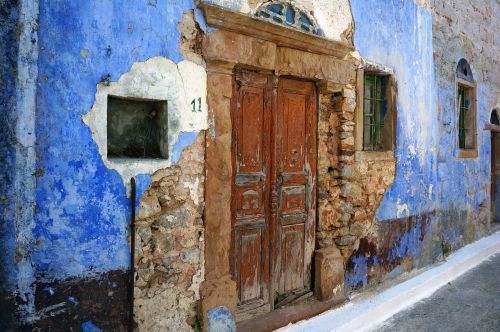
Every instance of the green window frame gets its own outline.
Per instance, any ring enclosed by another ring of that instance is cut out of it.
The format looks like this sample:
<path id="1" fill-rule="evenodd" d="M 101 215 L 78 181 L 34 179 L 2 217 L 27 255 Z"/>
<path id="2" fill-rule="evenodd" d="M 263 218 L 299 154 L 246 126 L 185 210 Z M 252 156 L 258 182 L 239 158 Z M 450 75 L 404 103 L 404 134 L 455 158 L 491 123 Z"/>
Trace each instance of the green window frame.
<path id="1" fill-rule="evenodd" d="M 386 77 L 381 75 L 365 74 L 364 77 L 364 90 L 363 113 L 363 150 L 382 150 L 382 133 L 384 125 L 385 117 L 387 113 L 386 82 Z"/>
<path id="2" fill-rule="evenodd" d="M 462 81 L 458 83 L 457 90 L 458 123 L 458 148 L 461 150 L 476 150 L 476 131 L 475 96 L 475 85 L 468 82 Z"/>
<path id="3" fill-rule="evenodd" d="M 467 89 L 462 86 L 458 86 L 458 94 L 459 102 L 458 100 L 459 110 L 459 149 L 466 149 L 466 138 L 468 131 L 466 124 L 466 117 L 470 111 L 470 105 L 467 105 Z"/>

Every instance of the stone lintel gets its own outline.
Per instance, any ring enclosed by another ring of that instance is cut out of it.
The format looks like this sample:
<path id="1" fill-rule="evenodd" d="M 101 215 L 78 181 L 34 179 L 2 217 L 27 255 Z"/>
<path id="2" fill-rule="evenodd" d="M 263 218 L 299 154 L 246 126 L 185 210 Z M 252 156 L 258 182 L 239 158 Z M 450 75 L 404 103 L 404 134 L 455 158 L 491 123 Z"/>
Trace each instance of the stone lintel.
<path id="1" fill-rule="evenodd" d="M 206 61 L 214 60 L 233 63 L 266 70 L 273 70 L 276 62 L 276 44 L 266 41 L 224 30 L 215 30 L 205 35 L 203 41 L 203 55 Z"/>
<path id="2" fill-rule="evenodd" d="M 281 26 L 260 18 L 229 10 L 221 6 L 211 4 L 204 2 L 197 4 L 204 12 L 206 21 L 208 26 L 231 31 L 244 35 L 255 37 L 256 39 L 265 40 L 272 42 L 279 46 L 305 50 L 309 52 L 334 56 L 338 58 L 343 58 L 348 54 L 354 50 L 354 47 L 345 42 L 332 40 L 312 34 Z"/>
<path id="3" fill-rule="evenodd" d="M 326 80 L 321 80 L 317 82 L 318 92 L 320 94 L 328 94 L 341 93 L 346 85 Z"/>
<path id="4" fill-rule="evenodd" d="M 334 83 L 347 85 L 355 82 L 355 68 L 354 64 L 348 61 L 339 60 L 331 56 L 316 54 L 294 49 L 282 47 L 278 47 L 277 53 L 276 72 L 279 75 L 289 75 L 307 79 L 312 79 L 318 81 L 325 80 Z"/>

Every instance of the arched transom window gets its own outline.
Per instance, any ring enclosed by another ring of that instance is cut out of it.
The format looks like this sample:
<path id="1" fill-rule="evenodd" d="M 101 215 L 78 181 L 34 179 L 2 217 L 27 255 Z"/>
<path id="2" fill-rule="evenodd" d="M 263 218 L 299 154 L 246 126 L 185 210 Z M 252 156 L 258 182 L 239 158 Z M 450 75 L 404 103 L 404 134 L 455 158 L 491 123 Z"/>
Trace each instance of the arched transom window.
<path id="1" fill-rule="evenodd" d="M 323 36 L 323 32 L 319 27 L 313 17 L 304 11 L 299 9 L 288 3 L 280 1 L 271 1 L 263 4 L 259 7 L 256 13 L 256 16 L 271 21 L 271 22 L 294 28 L 307 33 Z"/>
<path id="2" fill-rule="evenodd" d="M 495 109 L 493 110 L 492 111 L 490 117 L 490 123 L 494 125 L 500 125 L 500 121 L 497 110 Z"/>

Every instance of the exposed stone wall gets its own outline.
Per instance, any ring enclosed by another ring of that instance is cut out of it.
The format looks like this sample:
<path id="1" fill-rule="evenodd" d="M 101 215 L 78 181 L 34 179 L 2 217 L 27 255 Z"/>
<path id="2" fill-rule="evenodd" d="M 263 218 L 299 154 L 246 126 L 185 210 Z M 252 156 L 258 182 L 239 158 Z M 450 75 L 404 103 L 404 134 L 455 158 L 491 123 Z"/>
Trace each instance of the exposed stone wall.
<path id="1" fill-rule="evenodd" d="M 204 277 L 204 232 L 202 216 L 204 203 L 204 133 L 200 133 L 194 144 L 184 150 L 178 163 L 170 168 L 159 170 L 152 177 L 149 189 L 143 194 L 136 222 L 136 232 L 135 265 L 136 271 L 134 297 L 135 319 L 141 331 L 164 330 L 189 331 L 196 321 L 197 308 L 196 304 L 199 297 L 199 286 Z"/>
<path id="2" fill-rule="evenodd" d="M 140 331 L 156 330 L 161 331 L 190 331 L 197 325 L 198 303 L 200 296 L 200 286 L 205 277 L 204 254 L 204 229 L 203 220 L 205 176 L 205 131 L 201 131 L 196 136 L 196 132 L 186 133 L 186 143 L 195 137 L 194 142 L 189 142 L 183 150 L 172 152 L 181 156 L 171 156 L 179 161 L 157 171 L 152 175 L 148 189 L 142 195 L 136 220 L 135 241 L 134 319 Z M 180 33 L 179 49 L 184 59 L 199 65 L 203 63 L 200 52 L 202 32 L 192 10 L 187 10 L 177 26 Z M 190 113 L 196 115 L 199 120 L 206 122 L 206 89 L 203 81 L 203 91 L 199 91 L 201 113 Z M 185 86 L 198 86 L 201 84 L 194 80 L 182 81 Z M 186 102 L 190 101 L 195 96 L 186 96 Z M 191 108 L 184 107 L 185 112 Z"/>
<path id="3" fill-rule="evenodd" d="M 340 249 L 342 256 L 346 259 L 358 248 L 361 237 L 365 236 L 375 219 L 375 214 L 386 191 L 391 185 L 395 175 L 395 158 L 381 158 L 377 159 L 363 157 L 362 153 L 355 153 L 354 124 L 355 126 L 356 92 L 352 84 L 348 84 L 337 93 L 330 95 L 321 95 L 320 99 L 319 124 L 318 134 L 319 139 L 318 180 L 318 201 L 319 221 L 317 237 L 319 247 L 323 248 L 335 246 Z"/>

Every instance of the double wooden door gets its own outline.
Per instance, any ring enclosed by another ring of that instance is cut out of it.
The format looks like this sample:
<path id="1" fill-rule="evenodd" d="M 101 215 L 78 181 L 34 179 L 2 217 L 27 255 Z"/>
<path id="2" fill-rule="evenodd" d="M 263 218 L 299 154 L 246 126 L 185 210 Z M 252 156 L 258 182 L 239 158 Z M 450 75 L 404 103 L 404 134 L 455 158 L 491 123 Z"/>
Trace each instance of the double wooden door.
<path id="1" fill-rule="evenodd" d="M 233 169 L 232 195 L 232 273 L 237 284 L 239 314 L 251 315 L 271 310 L 311 291 L 311 265 L 314 246 L 316 192 L 316 92 L 314 83 L 276 77 L 248 71 L 236 71 L 233 90 L 232 110 L 233 142 L 232 147 Z"/>

